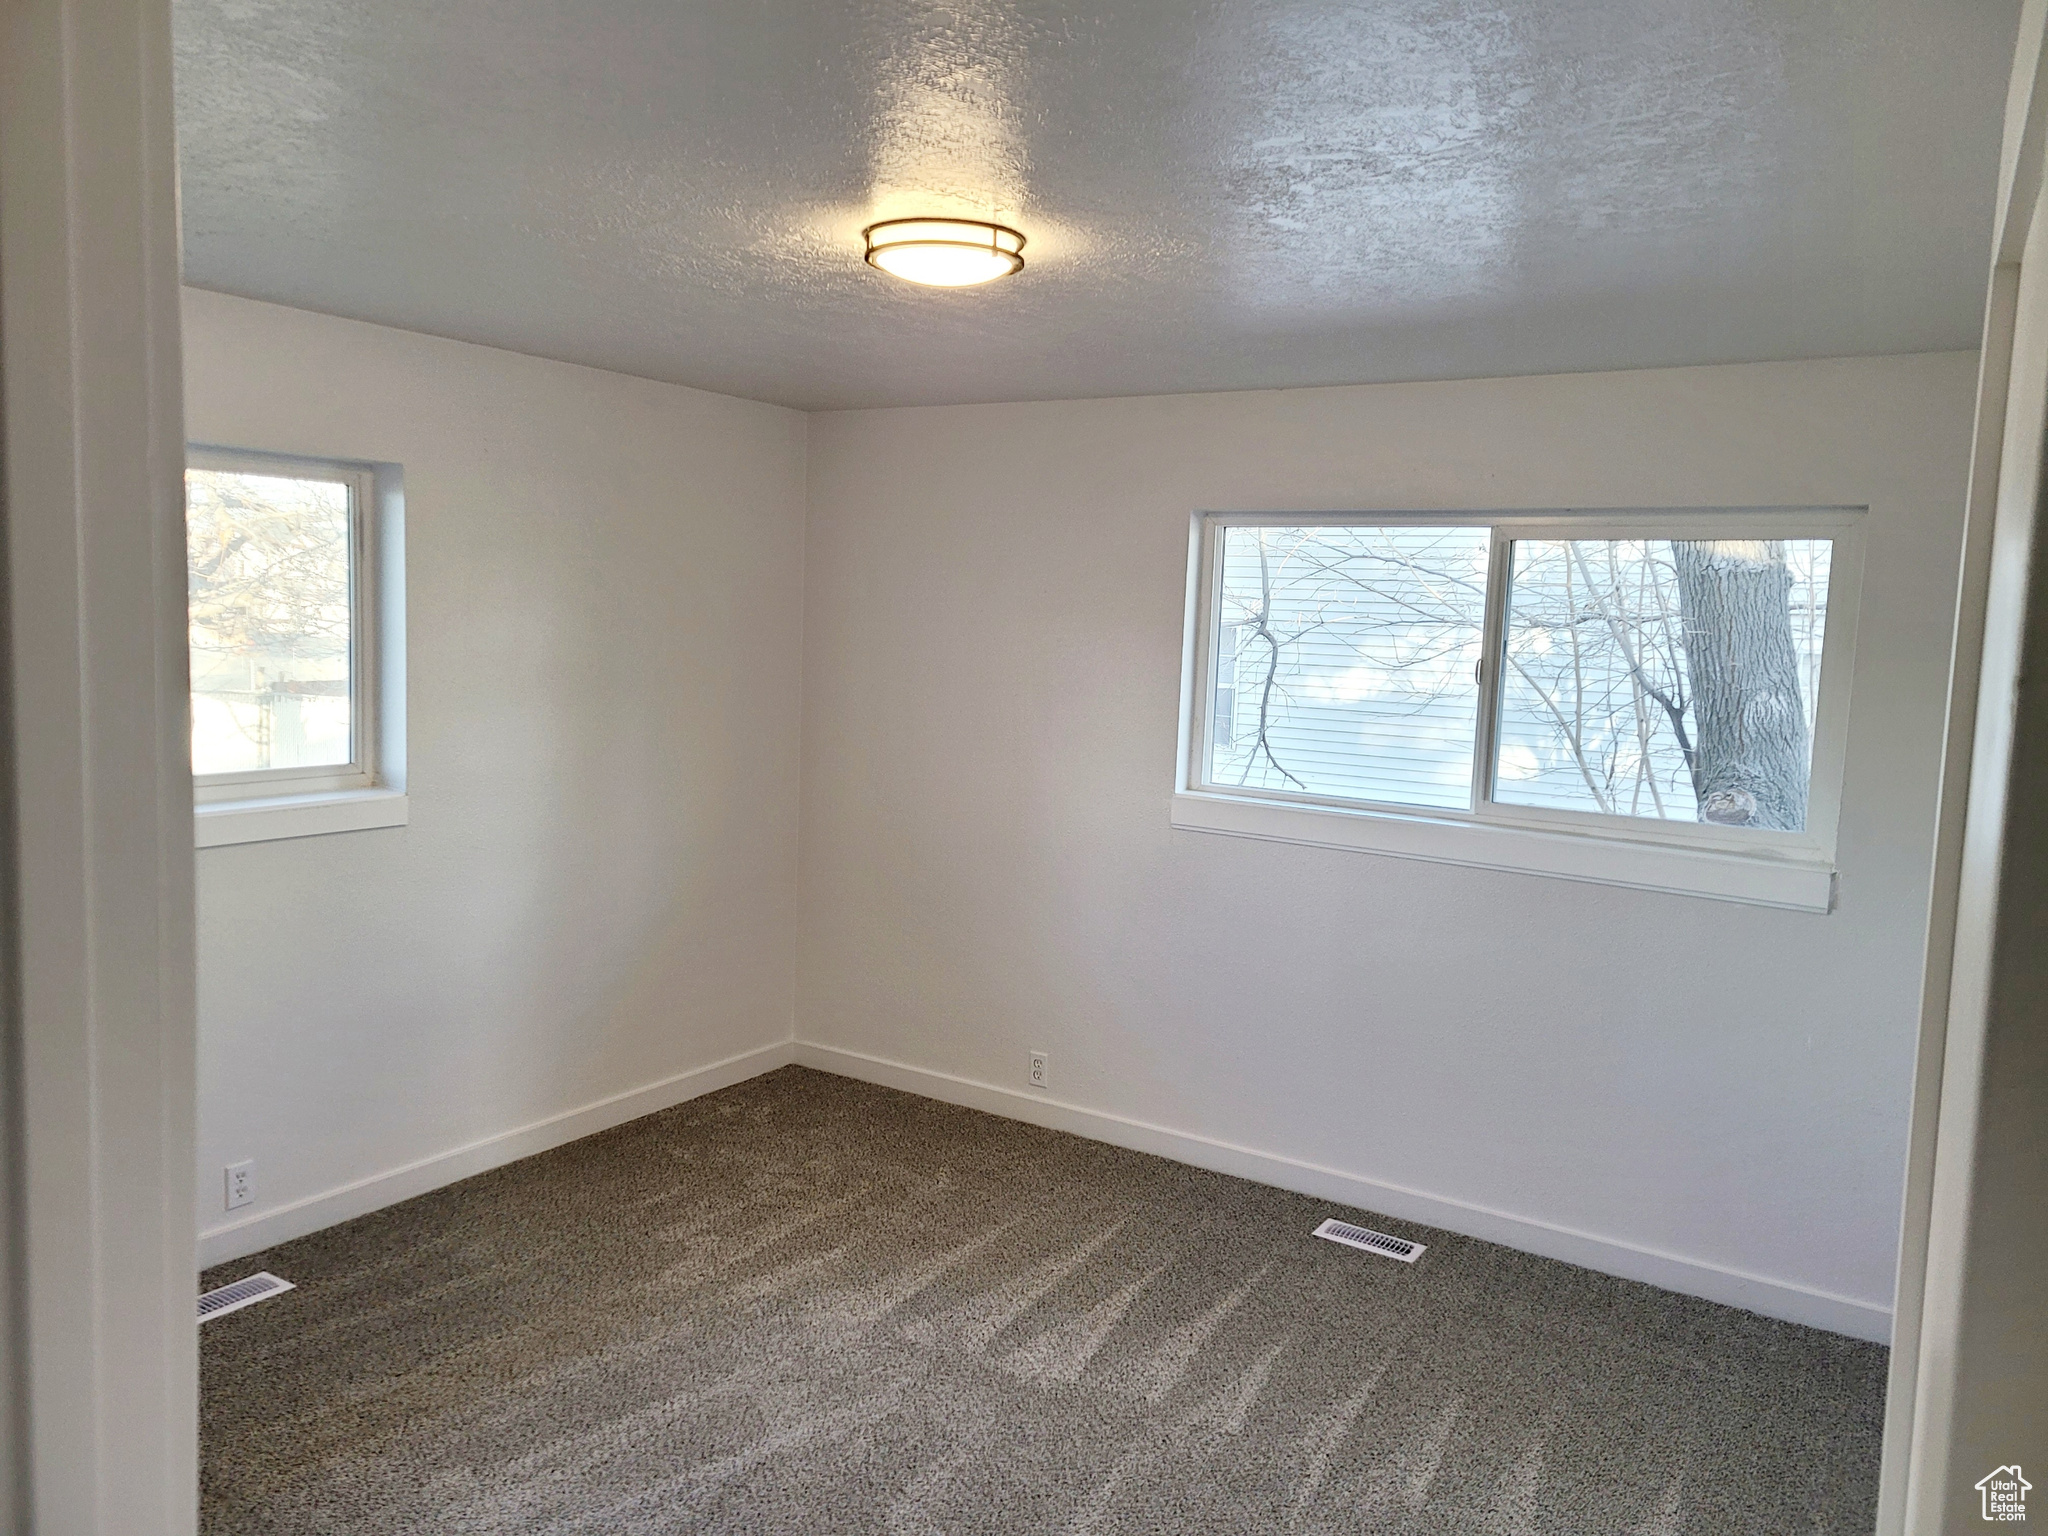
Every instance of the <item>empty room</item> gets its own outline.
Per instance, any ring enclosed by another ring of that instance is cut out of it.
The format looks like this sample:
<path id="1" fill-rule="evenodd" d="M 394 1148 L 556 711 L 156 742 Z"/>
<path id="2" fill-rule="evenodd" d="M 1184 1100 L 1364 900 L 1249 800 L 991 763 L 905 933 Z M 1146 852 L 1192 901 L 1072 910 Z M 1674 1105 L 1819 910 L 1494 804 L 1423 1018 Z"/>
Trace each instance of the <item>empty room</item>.
<path id="1" fill-rule="evenodd" d="M 1506 7 L 1349 0 L 13 0 L 0 110 L 10 764 L 1 1526 L 139 1536 L 658 1533 L 1545 1533 L 1549 1536 L 1914 1536 L 2023 1521 L 2043 1444 L 2048 807 L 2034 519 L 2048 392 L 2046 0 L 1542 0 Z"/>

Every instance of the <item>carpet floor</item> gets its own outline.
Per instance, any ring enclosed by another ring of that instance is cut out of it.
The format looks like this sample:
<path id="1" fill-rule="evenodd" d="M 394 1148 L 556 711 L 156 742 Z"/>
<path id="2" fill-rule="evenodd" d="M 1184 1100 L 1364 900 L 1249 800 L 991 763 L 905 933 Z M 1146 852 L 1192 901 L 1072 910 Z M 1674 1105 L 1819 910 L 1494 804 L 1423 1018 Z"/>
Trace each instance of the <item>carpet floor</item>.
<path id="1" fill-rule="evenodd" d="M 789 1068 L 211 1271 L 207 1286 L 269 1268 L 299 1287 L 202 1328 L 202 1529 L 209 1536 L 382 1536 L 386 1533 L 805 1533 L 1554 1533 L 1558 1536 L 1860 1536 L 1872 1527 L 1885 1361 L 1883 1349 L 1182 1165 L 800 1068 Z M 1427 1241 L 1421 1261 L 1402 1265 L 1309 1236 L 1331 1214 Z"/>

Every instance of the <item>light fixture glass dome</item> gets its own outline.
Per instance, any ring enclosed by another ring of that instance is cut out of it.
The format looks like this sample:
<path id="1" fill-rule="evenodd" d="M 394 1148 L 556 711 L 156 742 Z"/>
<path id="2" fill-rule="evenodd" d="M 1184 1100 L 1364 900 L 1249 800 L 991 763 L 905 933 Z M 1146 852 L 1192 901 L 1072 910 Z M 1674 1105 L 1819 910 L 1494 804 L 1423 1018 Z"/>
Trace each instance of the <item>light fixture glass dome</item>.
<path id="1" fill-rule="evenodd" d="M 946 218 L 904 218 L 877 223 L 865 229 L 867 263 L 890 274 L 924 285 L 954 287 L 984 283 L 1022 270 L 1025 237 L 1016 230 L 994 223 Z"/>

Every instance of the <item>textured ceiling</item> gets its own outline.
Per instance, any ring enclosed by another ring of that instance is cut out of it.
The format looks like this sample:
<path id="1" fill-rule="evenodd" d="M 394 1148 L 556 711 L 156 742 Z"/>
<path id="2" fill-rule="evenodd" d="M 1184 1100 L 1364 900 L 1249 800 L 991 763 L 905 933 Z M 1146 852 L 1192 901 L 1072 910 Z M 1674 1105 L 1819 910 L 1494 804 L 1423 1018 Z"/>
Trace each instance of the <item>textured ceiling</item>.
<path id="1" fill-rule="evenodd" d="M 1194 0 L 942 0 L 175 0 L 187 279 L 196 285 L 804 407 L 1068 397 L 1505 374 L 1967 347 L 1976 343 L 1999 127 L 2019 0 Z M 1029 236 L 1025 273 L 983 289 L 917 289 L 864 267 L 858 231 L 874 219 L 936 211 L 998 217 Z"/>

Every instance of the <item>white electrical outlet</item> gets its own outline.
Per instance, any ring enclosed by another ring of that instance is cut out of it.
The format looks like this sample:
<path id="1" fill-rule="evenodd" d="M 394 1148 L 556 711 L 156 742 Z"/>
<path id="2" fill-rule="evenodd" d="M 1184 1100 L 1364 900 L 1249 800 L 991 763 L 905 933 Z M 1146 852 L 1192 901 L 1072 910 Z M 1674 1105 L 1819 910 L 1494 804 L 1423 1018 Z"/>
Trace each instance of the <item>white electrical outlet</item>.
<path id="1" fill-rule="evenodd" d="M 1031 1051 L 1029 1057 L 1029 1075 L 1028 1080 L 1031 1086 L 1040 1089 L 1049 1089 L 1049 1073 L 1048 1054 L 1043 1051 Z"/>
<path id="2" fill-rule="evenodd" d="M 224 1168 L 224 1186 L 225 1208 L 230 1210 L 251 1204 L 255 1199 L 253 1161 L 244 1161 Z"/>

